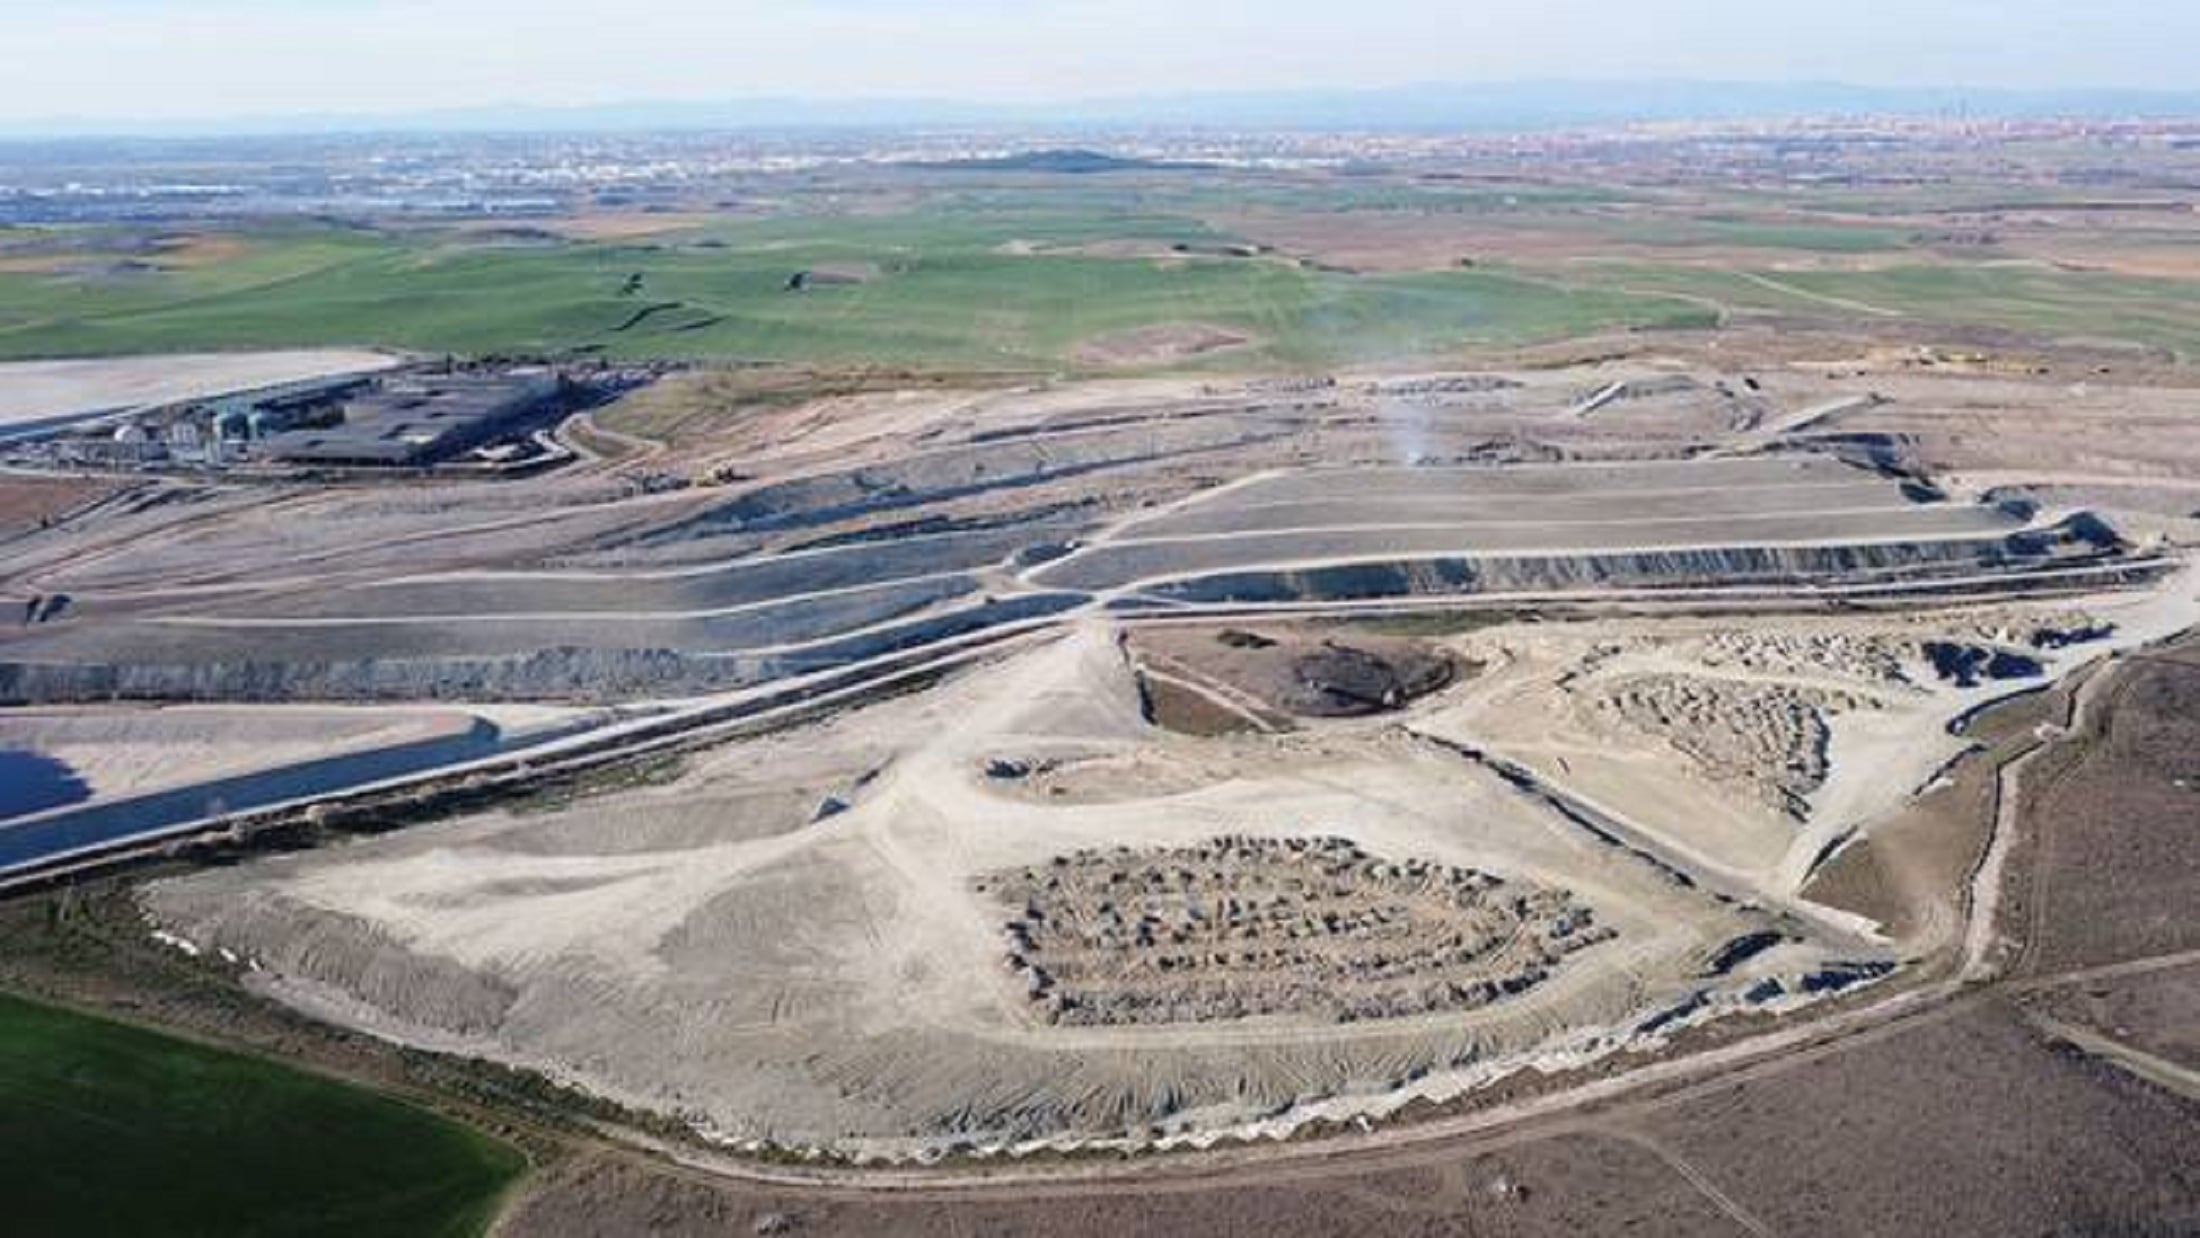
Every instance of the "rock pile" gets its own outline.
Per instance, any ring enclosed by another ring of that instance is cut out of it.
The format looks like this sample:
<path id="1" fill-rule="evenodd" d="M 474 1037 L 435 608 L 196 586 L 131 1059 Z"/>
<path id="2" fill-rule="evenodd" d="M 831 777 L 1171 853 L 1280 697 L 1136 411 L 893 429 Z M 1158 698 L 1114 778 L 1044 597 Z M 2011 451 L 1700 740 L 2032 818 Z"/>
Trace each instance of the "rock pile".
<path id="1" fill-rule="evenodd" d="M 1636 730 L 1661 738 L 1689 758 L 1710 780 L 1748 787 L 1769 805 L 1800 821 L 1808 815 L 1807 797 L 1825 782 L 1828 770 L 1829 717 L 1843 712 L 1884 707 L 1872 696 L 1833 689 L 1670 674 L 1642 674 L 1616 679 L 1595 700 L 1595 707 Z"/>
<path id="2" fill-rule="evenodd" d="M 1009 906 L 1004 960 L 1047 1021 L 1072 1025 L 1171 1024 L 1295 1013 L 1344 1022 L 1475 1008 L 1534 987 L 1567 955 L 1614 935 L 1566 892 L 1423 860 L 1387 861 L 1337 837 L 1279 839 L 1231 836 L 1184 848 L 1087 850 L 982 880 L 978 887 Z"/>

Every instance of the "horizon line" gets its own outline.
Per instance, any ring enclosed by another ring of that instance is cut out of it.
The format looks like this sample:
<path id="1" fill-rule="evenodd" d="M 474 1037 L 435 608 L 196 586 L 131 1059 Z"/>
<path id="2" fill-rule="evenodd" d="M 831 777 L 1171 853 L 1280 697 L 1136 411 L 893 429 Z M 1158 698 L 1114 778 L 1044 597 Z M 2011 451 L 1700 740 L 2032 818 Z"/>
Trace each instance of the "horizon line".
<path id="1" fill-rule="evenodd" d="M 1791 80 L 1584 76 L 1412 82 L 1385 86 L 1142 92 L 1023 100 L 993 100 L 945 95 L 758 95 L 709 98 L 638 98 L 579 103 L 509 100 L 420 108 L 247 112 L 170 117 L 54 115 L 0 123 L 0 141 L 172 139 L 500 132 L 492 120 L 514 125 L 508 132 L 557 133 L 556 120 L 597 121 L 580 127 L 603 131 L 878 129 L 1036 124 L 1200 128 L 1204 122 L 1179 112 L 1204 105 L 1300 112 L 1296 118 L 1269 117 L 1265 127 L 1445 127 L 1538 128 L 1693 120 L 1729 122 L 1849 118 L 1926 119 L 1978 105 L 1984 119 L 2200 119 L 2200 87 L 1887 85 L 1832 79 Z M 1581 88 L 1797 97 L 1759 111 L 1721 109 L 1715 99 L 1669 100 L 1657 107 L 1550 99 L 1534 103 L 1535 115 L 1441 116 L 1441 94 L 1465 104 L 1477 93 L 1513 94 Z M 1423 119 L 1319 114 L 1384 104 L 1429 110 Z M 1203 126 L 1261 125 L 1261 118 L 1223 116 Z M 759 112 L 749 119 L 703 120 L 695 112 Z M 1848 97 L 1847 108 L 1801 98 L 1811 94 Z M 2119 107 L 2169 107 L 2163 112 L 2119 112 Z M 665 115 L 655 125 L 638 117 L 647 112 Z M 870 110 L 903 115 L 866 117 Z"/>

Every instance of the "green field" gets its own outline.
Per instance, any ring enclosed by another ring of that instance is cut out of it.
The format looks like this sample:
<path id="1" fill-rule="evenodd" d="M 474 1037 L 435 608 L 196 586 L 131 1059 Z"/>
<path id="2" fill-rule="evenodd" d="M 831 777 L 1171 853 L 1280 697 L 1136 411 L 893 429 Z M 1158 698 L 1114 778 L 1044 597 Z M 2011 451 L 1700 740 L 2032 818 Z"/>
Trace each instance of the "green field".
<path id="1" fill-rule="evenodd" d="M 1138 214 L 990 211 L 761 220 L 640 243 L 503 243 L 451 233 L 398 234 L 303 228 L 265 229 L 248 235 L 241 254 L 199 267 L 148 271 L 102 260 L 99 236 L 82 237 L 83 255 L 55 270 L 0 269 L 0 359 L 216 349 L 358 344 L 482 354 L 595 352 L 623 358 L 698 358 L 973 369 L 1064 368 L 1082 344 L 1135 328 L 1180 322 L 1221 325 L 1253 338 L 1252 361 L 1320 366 L 1441 354 L 1475 344 L 1535 341 L 1627 326 L 1707 326 L 1705 312 L 1687 303 L 1614 291 L 1569 291 L 1482 270 L 1364 277 L 1264 259 L 1178 258 L 1077 252 L 1086 243 L 1205 243 L 1219 238 L 1193 219 Z M 790 274 L 818 266 L 862 269 L 865 283 L 786 292 Z"/>
<path id="2" fill-rule="evenodd" d="M 1099 365 L 1088 349 L 1146 327 L 1195 324 L 1230 329 L 1251 343 L 1199 359 L 1116 350 L 1112 364 L 1161 369 L 1322 368 L 1456 357 L 1482 346 L 1530 343 L 1633 328 L 1701 329 L 1738 315 L 1998 327 L 2046 337 L 2093 336 L 2200 353 L 2200 285 L 2015 262 L 1993 245 L 1972 254 L 1937 252 L 1908 225 L 1806 212 L 1772 195 L 1680 201 L 1583 188 L 1254 180 L 1125 181 L 1052 189 L 978 183 L 941 186 L 871 209 L 800 194 L 770 209 L 629 240 L 561 238 L 519 222 L 498 229 L 279 222 L 213 228 L 184 239 L 125 229 L 15 229 L 0 234 L 0 359 L 335 345 L 474 354 L 745 361 L 956 372 L 1074 371 Z M 1279 255 L 1228 256 L 1219 249 L 1265 211 L 1471 236 L 1480 266 L 1358 274 Z M 855 281 L 788 292 L 789 276 L 818 268 L 853 274 Z M 2167 245 L 2184 235 L 2117 234 Z"/>
<path id="3" fill-rule="evenodd" d="M 1978 262 L 1966 265 L 1921 263 L 1876 270 L 1721 270 L 1611 264 L 1576 273 L 1584 283 L 1696 298 L 1726 306 L 1730 312 L 1812 316 L 1839 315 L 1862 321 L 1904 321 L 2016 331 L 2047 338 L 2107 339 L 2165 349 L 2184 359 L 2200 355 L 2200 284 L 2179 280 L 2053 269 L 2039 265 Z"/>
<path id="4" fill-rule="evenodd" d="M 367 1235 L 418 1238 L 481 1233 L 524 1164 L 518 1152 L 411 1106 L 265 1062 L 201 1047 L 140 1030 L 0 996 L 0 1231 L 12 1235 Z"/>

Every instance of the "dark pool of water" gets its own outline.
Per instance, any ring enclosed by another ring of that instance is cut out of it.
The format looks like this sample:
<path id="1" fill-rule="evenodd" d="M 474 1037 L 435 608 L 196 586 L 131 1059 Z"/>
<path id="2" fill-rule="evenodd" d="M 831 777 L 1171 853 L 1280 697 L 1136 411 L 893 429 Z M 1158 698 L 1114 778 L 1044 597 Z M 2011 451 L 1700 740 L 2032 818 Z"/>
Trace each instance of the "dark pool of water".
<path id="1" fill-rule="evenodd" d="M 495 726 L 479 719 L 467 733 L 292 765 L 52 814 L 33 821 L 10 823 L 9 817 L 41 810 L 26 796 L 18 808 L 13 767 L 0 763 L 0 803 L 13 812 L 0 814 L 0 874 L 81 850 L 111 846 L 166 831 L 204 818 L 332 792 L 496 754 L 511 747 Z M 60 808 L 87 797 L 89 788 L 77 795 L 45 804 L 44 808 Z M 52 771 L 23 766 L 25 779 L 53 778 Z M 8 757 L 32 754 L 0 753 L 1 763 Z"/>
<path id="2" fill-rule="evenodd" d="M 83 801 L 91 796 L 91 787 L 66 763 L 45 755 L 25 750 L 0 748 L 0 821 Z"/>

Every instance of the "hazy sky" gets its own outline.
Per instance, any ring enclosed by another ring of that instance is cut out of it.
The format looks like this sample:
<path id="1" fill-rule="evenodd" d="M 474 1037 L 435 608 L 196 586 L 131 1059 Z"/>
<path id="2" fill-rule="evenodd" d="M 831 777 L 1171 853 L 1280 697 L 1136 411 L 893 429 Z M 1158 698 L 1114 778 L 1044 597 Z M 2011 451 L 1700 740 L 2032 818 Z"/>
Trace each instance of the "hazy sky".
<path id="1" fill-rule="evenodd" d="M 508 103 L 568 104 L 793 95 L 817 97 L 914 96 L 1015 100 L 1246 88 L 1385 85 L 1525 78 L 1676 77 L 1725 80 L 1830 79 L 1893 85 L 2195 87 L 2200 2 L 2176 0 L 624 0 L 0 0 L 0 123 L 44 117 L 180 117 L 399 110 Z"/>

